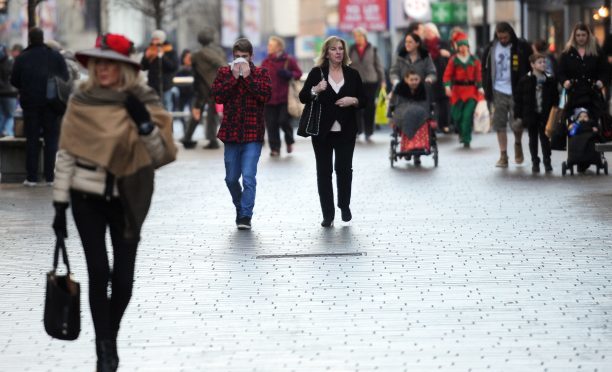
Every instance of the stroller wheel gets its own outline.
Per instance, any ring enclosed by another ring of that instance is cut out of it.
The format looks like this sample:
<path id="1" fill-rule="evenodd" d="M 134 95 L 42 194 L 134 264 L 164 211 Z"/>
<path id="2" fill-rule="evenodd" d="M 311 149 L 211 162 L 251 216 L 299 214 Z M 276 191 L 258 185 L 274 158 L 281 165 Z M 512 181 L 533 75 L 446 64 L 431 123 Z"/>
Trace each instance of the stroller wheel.
<path id="1" fill-rule="evenodd" d="M 604 174 L 607 175 L 608 175 L 608 165 L 607 161 L 604 161 L 603 166 Z"/>
<path id="2" fill-rule="evenodd" d="M 569 167 L 570 175 L 572 175 L 573 177 L 574 173 L 574 166 L 572 165 L 570 166 Z"/>
<path id="3" fill-rule="evenodd" d="M 390 164 L 392 168 L 394 167 L 394 163 L 396 160 L 395 151 L 393 147 L 391 147 L 390 152 L 389 158 L 390 160 Z"/>
<path id="4" fill-rule="evenodd" d="M 567 171 L 567 164 L 564 160 L 564 162 L 562 162 L 561 171 L 563 176 L 565 176 Z"/>
<path id="5" fill-rule="evenodd" d="M 438 156 L 438 150 L 436 145 L 434 148 L 433 146 L 433 154 L 434 166 L 437 167 L 438 167 L 438 161 L 439 163 Z"/>

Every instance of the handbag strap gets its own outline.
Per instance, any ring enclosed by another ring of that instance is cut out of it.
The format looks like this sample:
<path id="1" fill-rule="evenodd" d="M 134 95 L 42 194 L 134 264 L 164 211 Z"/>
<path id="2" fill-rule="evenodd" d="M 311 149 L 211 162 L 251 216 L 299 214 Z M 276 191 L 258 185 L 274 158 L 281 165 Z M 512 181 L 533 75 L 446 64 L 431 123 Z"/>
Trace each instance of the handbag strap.
<path id="1" fill-rule="evenodd" d="M 64 263 L 67 269 L 67 273 L 70 275 L 71 271 L 68 259 L 67 252 L 64 239 L 63 237 L 58 236 L 56 242 L 53 264 L 53 269 L 54 273 L 57 270 L 59 258 L 59 251 L 61 250 Z"/>

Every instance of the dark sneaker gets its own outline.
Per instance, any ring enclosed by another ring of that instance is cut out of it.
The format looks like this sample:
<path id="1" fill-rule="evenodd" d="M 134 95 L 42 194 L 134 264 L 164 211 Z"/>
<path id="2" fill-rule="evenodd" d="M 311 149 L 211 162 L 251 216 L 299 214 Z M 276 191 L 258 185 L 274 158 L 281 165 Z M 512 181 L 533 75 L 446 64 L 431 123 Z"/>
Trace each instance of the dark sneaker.
<path id="1" fill-rule="evenodd" d="M 553 168 L 550 162 L 545 162 L 544 164 L 544 168 L 546 173 L 549 173 L 553 172 Z"/>
<path id="2" fill-rule="evenodd" d="M 293 151 L 293 144 L 288 144 L 287 143 L 286 148 L 287 153 L 292 153 Z"/>
<path id="3" fill-rule="evenodd" d="M 220 146 L 218 142 L 216 141 L 210 141 L 210 142 L 202 148 L 207 149 L 218 149 Z"/>
<path id="4" fill-rule="evenodd" d="M 197 143 L 196 141 L 189 141 L 181 140 L 181 144 L 182 143 L 184 148 L 187 149 L 194 149 L 196 147 Z"/>
<path id="5" fill-rule="evenodd" d="M 540 173 L 540 166 L 539 162 L 533 162 L 532 167 L 532 173 Z"/>
<path id="6" fill-rule="evenodd" d="M 240 230 L 250 230 L 251 228 L 251 218 L 249 217 L 241 217 L 240 219 L 239 217 L 237 224 L 237 228 Z"/>
<path id="7" fill-rule="evenodd" d="M 277 150 L 273 150 L 270 152 L 270 156 L 272 157 L 276 157 L 280 156 L 280 152 Z"/>

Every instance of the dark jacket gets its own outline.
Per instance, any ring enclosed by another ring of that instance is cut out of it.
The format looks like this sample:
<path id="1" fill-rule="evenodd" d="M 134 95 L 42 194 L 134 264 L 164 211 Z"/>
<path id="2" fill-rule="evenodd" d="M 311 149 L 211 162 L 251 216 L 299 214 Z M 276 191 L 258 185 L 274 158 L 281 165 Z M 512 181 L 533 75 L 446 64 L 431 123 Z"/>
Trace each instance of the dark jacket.
<path id="1" fill-rule="evenodd" d="M 536 76 L 531 72 L 521 78 L 515 90 L 513 90 L 514 108 L 514 118 L 521 119 L 525 127 L 532 127 L 538 125 L 545 125 L 549 112 L 553 106 L 557 106 L 559 98 L 559 94 L 556 81 L 551 75 L 546 75 L 546 79 L 543 84 L 542 95 L 542 110 L 541 115 L 545 118 L 538 123 L 537 116 L 536 85 L 537 83 Z"/>
<path id="2" fill-rule="evenodd" d="M 597 90 L 594 86 L 597 80 L 601 80 L 603 84 L 607 84 L 608 66 L 605 55 L 600 50 L 596 56 L 588 55 L 582 58 L 574 47 L 561 54 L 559 66 L 559 74 L 558 81 L 562 84 L 569 79 L 573 83 L 568 92 L 568 103 L 573 106 L 582 105 L 588 105 L 589 101 L 599 98 Z"/>
<path id="3" fill-rule="evenodd" d="M 534 53 L 531 47 L 526 40 L 517 37 L 515 33 L 511 31 L 511 80 L 512 90 L 514 91 L 520 78 L 526 75 L 530 70 L 529 56 Z M 482 64 L 482 75 L 483 87 L 485 91 L 485 97 L 487 101 L 492 102 L 494 89 L 493 78 L 495 58 L 493 51 L 498 42 L 497 35 L 494 39 L 486 48 L 483 53 Z"/>
<path id="4" fill-rule="evenodd" d="M 147 83 L 161 96 L 166 91 L 172 88 L 173 84 L 172 80 L 179 66 L 178 55 L 170 43 L 166 42 L 161 46 L 164 50 L 164 53 L 161 58 L 157 57 L 150 59 L 146 57 L 146 52 L 141 61 L 142 70 L 147 71 L 148 69 L 148 79 Z M 155 48 L 152 44 L 148 49 Z M 161 87 L 163 91 L 159 91 Z"/>
<path id="5" fill-rule="evenodd" d="M 46 90 L 48 77 L 56 76 L 66 81 L 70 78 L 65 61 L 59 52 L 55 51 L 43 44 L 35 44 L 27 47 L 15 60 L 11 77 L 11 84 L 19 90 L 20 104 L 25 110 L 43 107 L 47 104 L 46 97 Z"/>
<path id="6" fill-rule="evenodd" d="M 299 80 L 302 75 L 302 72 L 294 58 L 283 52 L 280 56 L 276 56 L 268 55 L 263 61 L 261 66 L 267 69 L 270 75 L 272 86 L 272 95 L 270 99 L 267 103 L 269 105 L 287 104 L 288 100 L 289 83 L 291 79 Z M 287 76 L 282 75 L 287 73 Z"/>
<path id="7" fill-rule="evenodd" d="M 357 119 L 356 115 L 359 108 L 363 108 L 366 103 L 366 97 L 364 93 L 362 81 L 358 72 L 354 69 L 347 66 L 343 66 L 344 84 L 339 91 L 339 93 L 335 93 L 331 85 L 328 85 L 326 90 L 318 94 L 317 99 L 321 104 L 322 108 L 318 138 L 325 138 L 336 120 L 341 124 L 341 135 L 345 138 L 354 138 L 357 134 Z M 321 69 L 325 80 L 329 82 L 329 67 L 326 62 L 320 67 L 314 67 L 309 73 L 303 88 L 299 95 L 301 103 L 308 103 L 314 98 L 311 94 L 311 88 L 318 84 L 321 80 Z M 335 104 L 337 100 L 346 96 L 358 98 L 359 106 L 340 107 Z"/>

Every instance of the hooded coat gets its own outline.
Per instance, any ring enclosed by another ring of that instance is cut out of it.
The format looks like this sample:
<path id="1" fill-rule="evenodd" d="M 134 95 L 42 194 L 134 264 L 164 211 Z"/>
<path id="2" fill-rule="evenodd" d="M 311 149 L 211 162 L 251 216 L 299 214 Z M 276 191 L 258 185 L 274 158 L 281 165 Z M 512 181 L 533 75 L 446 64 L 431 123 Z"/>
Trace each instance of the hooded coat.
<path id="1" fill-rule="evenodd" d="M 437 80 L 437 73 L 436 68 L 427 50 L 423 48 L 419 48 L 419 53 L 418 57 L 415 61 L 411 61 L 410 57 L 405 49 L 399 53 L 396 60 L 389 70 L 390 79 L 392 83 L 398 82 L 403 79 L 404 75 L 409 69 L 413 69 L 420 75 L 422 80 L 429 78 L 434 82 Z"/>
<path id="2" fill-rule="evenodd" d="M 203 107 L 210 99 L 212 86 L 217 74 L 219 68 L 227 64 L 225 53 L 221 47 L 213 43 L 214 37 L 214 30 L 204 30 L 198 34 L 198 40 L 203 47 L 192 54 L 192 66 L 194 77 L 194 107 Z"/>

